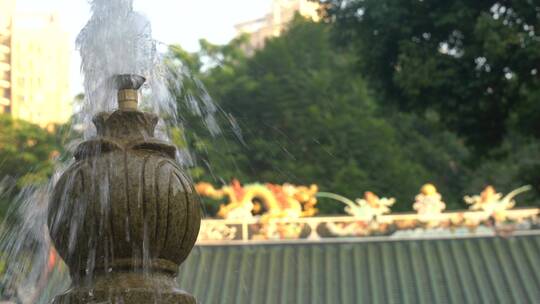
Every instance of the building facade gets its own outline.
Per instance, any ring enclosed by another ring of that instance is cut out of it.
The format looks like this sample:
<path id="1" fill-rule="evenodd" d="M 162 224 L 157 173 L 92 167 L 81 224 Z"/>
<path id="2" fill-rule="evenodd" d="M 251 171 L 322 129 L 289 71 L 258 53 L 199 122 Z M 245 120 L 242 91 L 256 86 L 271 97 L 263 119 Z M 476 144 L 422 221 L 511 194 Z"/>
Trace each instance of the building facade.
<path id="1" fill-rule="evenodd" d="M 0 40 L 0 112 L 11 114 L 13 118 L 29 121 L 43 127 L 67 122 L 72 113 L 72 104 L 69 91 L 69 67 L 70 57 L 69 36 L 62 28 L 57 15 L 48 13 L 21 13 L 15 11 L 14 0 L 1 0 L 2 8 Z"/>
<path id="2" fill-rule="evenodd" d="M 251 54 L 256 50 L 264 47 L 266 40 L 270 38 L 279 36 L 286 28 L 288 23 L 293 20 L 296 13 L 297 13 L 304 17 L 318 21 L 320 17 L 318 13 L 319 5 L 318 3 L 307 0 L 273 0 L 271 12 L 265 16 L 261 18 L 245 22 L 237 25 L 236 28 L 238 35 L 247 34 L 250 36 L 248 43 L 245 47 L 245 51 L 249 54 Z"/>
<path id="3" fill-rule="evenodd" d="M 10 112 L 11 100 L 11 54 L 12 18 L 15 8 L 15 0 L 0 0 L 0 113 Z"/>

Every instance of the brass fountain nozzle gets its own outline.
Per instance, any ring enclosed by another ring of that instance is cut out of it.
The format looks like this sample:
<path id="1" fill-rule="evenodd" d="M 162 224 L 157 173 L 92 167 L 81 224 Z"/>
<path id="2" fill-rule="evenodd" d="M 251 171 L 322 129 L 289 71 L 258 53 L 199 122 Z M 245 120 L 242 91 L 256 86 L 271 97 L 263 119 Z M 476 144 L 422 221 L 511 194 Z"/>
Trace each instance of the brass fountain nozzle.
<path id="1" fill-rule="evenodd" d="M 118 92 L 118 99 L 119 109 L 126 111 L 133 111 L 137 110 L 138 106 L 138 91 L 143 84 L 147 80 L 143 77 L 138 75 L 127 74 L 123 75 L 118 75 L 114 76 L 114 83 Z"/>

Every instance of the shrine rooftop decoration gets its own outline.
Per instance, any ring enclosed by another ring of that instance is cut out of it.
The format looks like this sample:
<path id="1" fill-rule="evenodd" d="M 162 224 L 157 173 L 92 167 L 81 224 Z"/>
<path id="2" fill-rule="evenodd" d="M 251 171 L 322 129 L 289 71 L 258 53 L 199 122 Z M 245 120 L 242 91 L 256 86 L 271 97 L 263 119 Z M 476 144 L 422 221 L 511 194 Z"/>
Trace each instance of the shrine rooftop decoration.
<path id="1" fill-rule="evenodd" d="M 200 183 L 196 185 L 197 192 L 204 198 L 221 202 L 216 218 L 203 220 L 199 236 L 198 243 L 208 245 L 216 244 L 333 241 L 340 239 L 371 240 L 375 238 L 397 238 L 402 239 L 423 237 L 428 238 L 454 238 L 464 237 L 525 234 L 540 230 L 540 208 L 517 208 L 516 197 L 532 188 L 528 185 L 515 190 L 506 195 L 497 192 L 493 186 L 487 186 L 480 195 L 465 196 L 464 200 L 469 206 L 469 210 L 448 211 L 442 195 L 432 183 L 424 185 L 412 204 L 413 213 L 393 213 L 391 209 L 396 202 L 395 198 L 381 197 L 372 192 L 365 192 L 363 197 L 354 201 L 334 193 L 320 192 L 318 185 L 300 186 L 286 183 L 281 185 L 256 183 L 243 185 L 237 180 L 233 180 L 231 184 L 216 188 L 208 183 Z M 344 216 L 317 216 L 321 198 L 336 200 L 344 204 Z"/>

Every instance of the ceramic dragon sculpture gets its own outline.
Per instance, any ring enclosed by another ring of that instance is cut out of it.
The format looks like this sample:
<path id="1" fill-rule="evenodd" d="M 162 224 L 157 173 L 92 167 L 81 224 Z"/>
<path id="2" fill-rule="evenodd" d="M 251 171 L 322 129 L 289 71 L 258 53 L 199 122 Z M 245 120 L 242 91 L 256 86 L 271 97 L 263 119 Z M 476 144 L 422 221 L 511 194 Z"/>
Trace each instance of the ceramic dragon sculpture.
<path id="1" fill-rule="evenodd" d="M 305 186 L 296 186 L 289 184 L 280 185 L 268 184 L 253 184 L 243 185 L 237 180 L 233 180 L 230 185 L 226 185 L 221 188 L 217 189 L 211 184 L 202 182 L 196 185 L 197 192 L 202 196 L 218 200 L 226 197 L 229 203 L 221 205 L 217 215 L 221 218 L 230 219 L 242 219 L 251 218 L 258 214 L 262 214 L 262 219 L 277 218 L 291 218 L 310 217 L 317 213 L 315 206 L 317 202 L 316 196 L 318 189 L 317 185 Z"/>

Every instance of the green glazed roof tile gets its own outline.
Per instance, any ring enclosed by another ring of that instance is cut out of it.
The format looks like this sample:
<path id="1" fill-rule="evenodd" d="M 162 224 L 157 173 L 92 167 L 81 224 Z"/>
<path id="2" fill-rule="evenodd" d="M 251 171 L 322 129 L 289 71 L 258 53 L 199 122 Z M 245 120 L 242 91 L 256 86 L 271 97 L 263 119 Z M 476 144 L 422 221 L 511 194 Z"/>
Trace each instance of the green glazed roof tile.
<path id="1" fill-rule="evenodd" d="M 540 235 L 507 238 L 471 238 L 467 239 L 329 243 L 257 245 L 233 246 L 198 246 L 181 268 L 179 282 L 183 289 L 195 295 L 200 303 L 209 304 L 219 303 L 230 304 L 329 303 L 357 304 L 362 303 L 427 303 L 540 303 Z"/>

